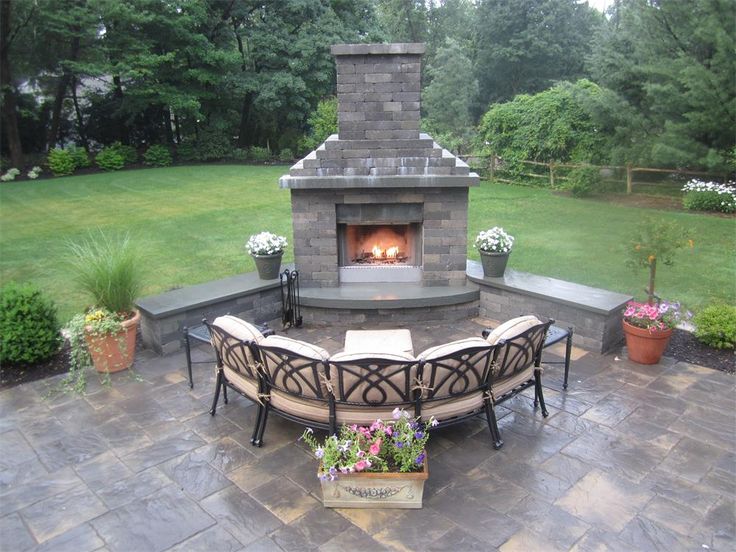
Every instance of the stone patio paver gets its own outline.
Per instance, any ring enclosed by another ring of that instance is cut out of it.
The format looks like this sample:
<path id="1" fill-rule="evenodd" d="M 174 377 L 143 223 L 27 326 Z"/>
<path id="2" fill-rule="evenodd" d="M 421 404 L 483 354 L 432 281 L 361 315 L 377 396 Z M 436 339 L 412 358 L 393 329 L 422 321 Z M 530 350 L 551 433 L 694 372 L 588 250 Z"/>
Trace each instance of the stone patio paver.
<path id="1" fill-rule="evenodd" d="M 562 390 L 562 365 L 548 366 L 543 377 L 550 416 L 546 419 L 533 407 L 531 390 L 496 408 L 505 447 L 494 451 L 483 417 L 436 432 L 429 443 L 430 473 L 422 511 L 323 509 L 315 461 L 297 439 L 303 428 L 270 415 L 263 448 L 249 445 L 256 408 L 233 392 L 227 405 L 220 402 L 215 418 L 208 414 L 214 386 L 214 369 L 195 364 L 195 388 L 188 389 L 183 353 L 161 358 L 148 351 L 139 352 L 134 373 L 114 375 L 112 387 L 104 387 L 92 376 L 86 396 L 64 395 L 48 397 L 51 379 L 0 392 L 0 548 L 4 550 L 145 551 L 422 550 L 694 550 L 733 550 L 736 544 L 736 379 L 724 373 L 668 359 L 653 367 L 640 366 L 616 356 L 590 353 L 575 347 L 569 390 Z M 427 346 L 479 334 L 485 320 L 469 320 L 446 327 L 418 324 L 410 328 L 417 354 Z M 290 337 L 309 339 L 335 352 L 342 346 L 345 330 L 362 328 L 313 327 L 287 331 Z M 196 361 L 211 357 L 207 345 L 194 349 Z"/>

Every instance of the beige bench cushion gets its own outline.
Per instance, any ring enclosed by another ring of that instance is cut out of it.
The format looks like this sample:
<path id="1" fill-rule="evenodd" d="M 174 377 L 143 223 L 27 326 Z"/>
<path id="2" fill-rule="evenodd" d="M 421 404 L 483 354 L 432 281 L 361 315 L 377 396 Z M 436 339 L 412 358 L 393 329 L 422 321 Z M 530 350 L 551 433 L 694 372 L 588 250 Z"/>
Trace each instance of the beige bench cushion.
<path id="1" fill-rule="evenodd" d="M 452 398 L 424 403 L 421 409 L 422 419 L 427 420 L 433 415 L 440 422 L 459 416 L 465 415 L 478 410 L 483 406 L 483 395 L 481 391 L 456 398 Z"/>
<path id="2" fill-rule="evenodd" d="M 226 379 L 237 389 L 250 399 L 254 401 L 258 402 L 258 385 L 257 380 L 242 374 L 225 366 L 223 370 Z"/>
<path id="3" fill-rule="evenodd" d="M 264 339 L 259 345 L 262 349 L 262 357 L 265 369 L 274 385 L 282 389 L 304 398 L 320 398 L 314 390 L 320 388 L 323 398 L 326 398 L 327 388 L 325 383 L 314 371 L 310 365 L 327 360 L 329 353 L 324 349 L 316 345 L 282 336 L 272 335 Z M 275 358 L 276 353 L 267 350 L 268 347 L 276 347 L 287 352 L 289 356 L 288 363 L 290 367 L 288 371 L 283 369 L 281 358 Z M 317 374 L 324 373 L 322 366 L 317 366 Z"/>
<path id="4" fill-rule="evenodd" d="M 265 339 L 260 331 L 253 325 L 235 316 L 225 315 L 215 319 L 212 325 L 215 329 L 212 335 L 212 344 L 219 354 L 224 366 L 236 371 L 247 377 L 257 378 L 254 359 L 249 348 L 241 343 L 245 341 L 258 343 Z M 226 337 L 223 344 L 217 331 L 217 327 L 233 337 Z"/>
<path id="5" fill-rule="evenodd" d="M 427 349 L 418 355 L 418 359 L 426 361 L 457 353 L 469 348 L 485 347 L 489 347 L 489 343 L 485 339 L 478 337 L 471 337 L 465 339 L 457 340 L 449 343 L 431 347 Z"/>
<path id="6" fill-rule="evenodd" d="M 254 341 L 258 343 L 265 339 L 257 327 L 237 317 L 230 315 L 224 315 L 215 319 L 212 325 L 221 328 L 236 338 L 245 341 Z"/>
<path id="7" fill-rule="evenodd" d="M 410 390 L 415 382 L 418 364 L 415 358 L 411 355 L 403 353 L 350 353 L 344 352 L 331 356 L 329 363 L 329 372 L 334 394 L 337 400 L 341 399 L 339 374 L 342 374 L 342 385 L 345 400 L 352 402 L 406 404 L 398 389 L 411 395 Z M 385 382 L 379 375 L 391 374 Z M 367 377 L 368 381 L 359 382 L 360 377 Z M 339 363 L 344 366 L 340 370 L 334 363 Z"/>
<path id="8" fill-rule="evenodd" d="M 494 397 L 499 398 L 521 384 L 534 377 L 534 367 L 532 366 L 516 374 L 510 375 L 512 376 L 496 381 L 492 381 L 491 388 Z"/>
<path id="9" fill-rule="evenodd" d="M 329 407 L 327 403 L 304 399 L 285 394 L 274 389 L 270 395 L 271 406 L 279 410 L 304 419 L 325 424 L 329 423 Z M 338 425 L 343 424 L 350 424 L 369 425 L 377 419 L 390 420 L 392 416 L 392 409 L 386 409 L 367 407 L 356 407 L 344 405 L 338 405 L 336 409 L 336 417 Z M 412 413 L 414 409 L 407 409 Z"/>
<path id="10" fill-rule="evenodd" d="M 500 325 L 492 331 L 486 339 L 493 346 L 503 339 L 510 339 L 520 334 L 534 326 L 540 324 L 541 322 L 535 315 L 526 315 L 509 320 Z"/>

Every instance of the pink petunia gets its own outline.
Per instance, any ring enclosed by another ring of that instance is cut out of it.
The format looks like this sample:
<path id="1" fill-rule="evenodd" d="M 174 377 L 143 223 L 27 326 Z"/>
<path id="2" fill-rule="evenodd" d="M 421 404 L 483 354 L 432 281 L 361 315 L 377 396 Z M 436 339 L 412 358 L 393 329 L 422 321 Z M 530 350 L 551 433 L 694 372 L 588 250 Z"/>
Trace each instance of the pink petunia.
<path id="1" fill-rule="evenodd" d="M 625 317 L 629 317 L 633 315 L 636 311 L 634 307 L 629 307 L 625 310 L 624 315 Z"/>
<path id="2" fill-rule="evenodd" d="M 357 471 L 361 471 L 366 468 L 365 462 L 361 460 L 361 461 L 356 462 L 355 466 L 355 470 Z"/>
<path id="3" fill-rule="evenodd" d="M 370 454 L 374 455 L 375 456 L 379 454 L 382 440 L 379 437 L 371 446 L 370 444 L 369 450 Z"/>

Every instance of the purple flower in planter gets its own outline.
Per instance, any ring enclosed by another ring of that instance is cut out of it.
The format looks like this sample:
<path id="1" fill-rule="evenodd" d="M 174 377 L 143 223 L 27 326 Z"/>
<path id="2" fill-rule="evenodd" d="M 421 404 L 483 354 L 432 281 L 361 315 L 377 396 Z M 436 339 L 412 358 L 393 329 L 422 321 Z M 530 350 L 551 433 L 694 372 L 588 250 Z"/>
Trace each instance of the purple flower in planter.
<path id="1" fill-rule="evenodd" d="M 324 454 L 324 450 L 322 447 L 318 447 L 315 451 L 315 457 L 319 459 L 323 458 Z"/>
<path id="2" fill-rule="evenodd" d="M 399 448 L 403 448 L 404 446 L 404 442 L 399 440 L 399 441 L 396 442 L 396 447 Z"/>
<path id="3" fill-rule="evenodd" d="M 415 463 L 418 465 L 422 465 L 423 462 L 426 456 L 424 452 L 420 453 L 415 460 Z"/>
<path id="4" fill-rule="evenodd" d="M 416 431 L 414 435 L 416 439 L 422 439 L 424 436 L 424 432 L 422 431 Z"/>

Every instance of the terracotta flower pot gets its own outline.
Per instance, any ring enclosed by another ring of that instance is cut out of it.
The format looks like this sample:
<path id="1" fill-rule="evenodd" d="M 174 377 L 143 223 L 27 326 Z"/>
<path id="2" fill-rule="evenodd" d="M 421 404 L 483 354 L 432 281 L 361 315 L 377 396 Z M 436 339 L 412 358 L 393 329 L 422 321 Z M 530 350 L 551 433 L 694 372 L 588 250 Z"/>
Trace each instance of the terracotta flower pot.
<path id="1" fill-rule="evenodd" d="M 660 360 L 666 348 L 672 333 L 672 329 L 650 331 L 645 329 L 634 326 L 623 320 L 623 326 L 629 359 L 638 363 L 648 365 L 657 364 Z"/>
<path id="2" fill-rule="evenodd" d="M 137 330 L 140 319 L 140 313 L 136 310 L 133 317 L 123 321 L 121 330 L 115 334 L 101 335 L 92 335 L 85 332 L 85 339 L 96 370 L 101 373 L 115 373 L 130 368 L 134 361 L 136 345 Z"/>
<path id="3" fill-rule="evenodd" d="M 422 502 L 424 485 L 429 476 L 428 461 L 425 457 L 422 472 L 401 473 L 363 472 L 348 474 L 339 474 L 334 481 L 322 480 L 323 506 L 337 508 L 378 508 L 417 509 L 422 508 Z"/>

